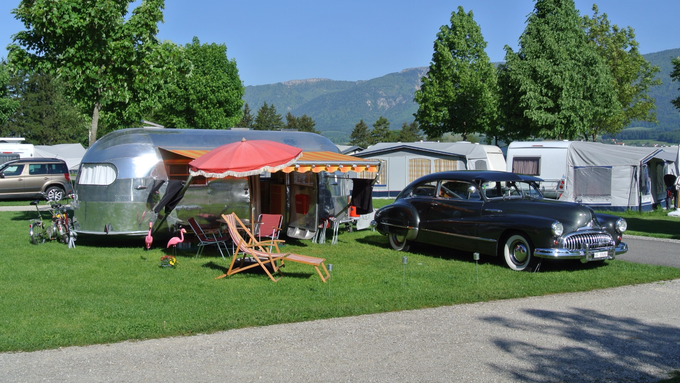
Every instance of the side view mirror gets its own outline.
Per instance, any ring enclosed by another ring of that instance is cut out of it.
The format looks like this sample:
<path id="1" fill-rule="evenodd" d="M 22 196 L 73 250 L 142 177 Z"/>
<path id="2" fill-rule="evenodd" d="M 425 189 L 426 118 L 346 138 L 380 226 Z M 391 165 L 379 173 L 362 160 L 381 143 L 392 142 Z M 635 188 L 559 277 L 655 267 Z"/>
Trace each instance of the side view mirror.
<path id="1" fill-rule="evenodd" d="M 5 178 L 4 172 L 0 172 L 0 178 L 4 178 L 3 179 Z"/>

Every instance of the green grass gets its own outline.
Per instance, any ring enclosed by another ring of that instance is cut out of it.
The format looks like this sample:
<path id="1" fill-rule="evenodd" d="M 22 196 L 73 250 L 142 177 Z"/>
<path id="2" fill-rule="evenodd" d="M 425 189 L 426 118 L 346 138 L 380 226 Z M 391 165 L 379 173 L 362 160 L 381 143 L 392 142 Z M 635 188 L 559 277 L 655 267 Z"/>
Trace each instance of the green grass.
<path id="1" fill-rule="evenodd" d="M 604 211 L 604 213 L 617 215 L 625 218 L 628 223 L 628 229 L 626 234 L 631 235 L 638 235 L 659 238 L 676 239 L 680 239 L 680 217 L 672 217 L 667 215 L 668 211 L 662 209 L 658 209 L 650 212 L 638 212 L 634 211 L 618 212 L 613 213 Z"/>
<path id="2" fill-rule="evenodd" d="M 143 239 L 125 243 L 97 241 L 89 244 L 81 237 L 75 249 L 68 249 L 64 244 L 51 242 L 38 246 L 31 245 L 28 236 L 28 222 L 35 212 L 0 212 L 0 242 L 5 246 L 0 261 L 0 306 L 4 314 L 0 317 L 0 352 L 51 349 L 59 347 L 192 334 L 247 327 L 484 301 L 596 289 L 680 278 L 680 269 L 613 261 L 598 265 L 575 262 L 544 262 L 540 273 L 522 273 L 509 270 L 493 257 L 483 257 L 477 268 L 470 254 L 433 247 L 421 247 L 407 254 L 390 250 L 385 237 L 371 231 L 340 233 L 338 245 L 314 244 L 309 241 L 290 240 L 281 250 L 325 258 L 327 264 L 333 264 L 332 279 L 326 284 L 322 283 L 312 267 L 289 262 L 284 269 L 285 275 L 277 284 L 270 281 L 264 273 L 241 273 L 219 280 L 213 279 L 225 272 L 229 264 L 213 249 L 203 258 L 193 259 L 194 251 L 180 252 L 176 269 L 159 268 L 159 260 L 166 252 L 163 241 L 157 238 L 151 251 L 143 251 Z M 407 265 L 402 264 L 402 256 L 407 256 Z"/>

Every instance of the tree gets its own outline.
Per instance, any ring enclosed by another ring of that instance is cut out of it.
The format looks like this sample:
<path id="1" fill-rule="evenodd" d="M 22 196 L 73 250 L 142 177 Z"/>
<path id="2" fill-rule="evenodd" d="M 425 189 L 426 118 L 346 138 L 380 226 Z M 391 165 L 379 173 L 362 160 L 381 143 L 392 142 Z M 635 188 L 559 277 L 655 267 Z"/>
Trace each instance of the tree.
<path id="1" fill-rule="evenodd" d="M 605 61 L 614 79 L 614 84 L 617 98 L 622 108 L 610 118 L 598 121 L 591 128 L 589 135 L 594 142 L 601 133 L 614 134 L 620 132 L 634 120 L 641 121 L 657 122 L 655 100 L 648 95 L 649 87 L 661 85 L 661 80 L 655 78 L 655 74 L 659 72 L 659 68 L 650 64 L 639 52 L 634 30 L 630 27 L 620 28 L 616 25 L 611 25 L 606 14 L 599 15 L 597 6 L 593 4 L 594 17 L 583 16 L 584 26 L 588 39 L 595 44 L 596 50 Z"/>
<path id="2" fill-rule="evenodd" d="M 466 13 L 460 5 L 457 13 L 453 11 L 450 18 L 451 26 L 441 26 L 434 44 L 434 51 L 427 75 L 422 78 L 422 87 L 415 92 L 415 100 L 419 105 L 418 110 L 414 115 L 422 130 L 429 136 L 440 136 L 446 132 L 459 133 L 465 138 L 471 133 L 487 131 L 494 123 L 497 113 L 497 97 L 495 69 L 484 50 L 487 44 L 483 39 L 479 25 L 474 21 L 472 11 Z"/>
<path id="3" fill-rule="evenodd" d="M 0 63 L 0 126 L 4 125 L 4 124 L 10 117 L 18 106 L 18 102 L 10 97 L 10 92 L 8 87 L 10 78 L 10 73 L 8 69 L 7 64 L 3 59 Z"/>
<path id="4" fill-rule="evenodd" d="M 680 82 L 680 57 L 678 57 L 672 60 L 673 68 L 671 75 L 672 80 Z M 680 109 L 680 97 L 677 98 L 671 101 L 676 108 Z"/>
<path id="5" fill-rule="evenodd" d="M 356 124 L 350 136 L 350 145 L 358 146 L 365 149 L 370 145 L 370 133 L 367 126 L 365 122 L 361 119 L 359 123 Z"/>
<path id="6" fill-rule="evenodd" d="M 391 137 L 390 127 L 390 123 L 387 119 L 382 116 L 380 116 L 373 125 L 373 128 L 370 134 L 370 144 L 373 145 L 382 142 L 389 142 Z"/>
<path id="7" fill-rule="evenodd" d="M 577 137 L 588 139 L 592 127 L 615 116 L 621 109 L 614 86 L 614 81 L 604 59 L 597 53 L 594 44 L 590 43 L 583 28 L 583 21 L 571 0 L 537 0 L 534 11 L 529 15 L 525 29 L 519 40 L 520 49 L 516 53 L 506 45 L 505 65 L 499 66 L 499 84 L 501 88 L 503 135 L 519 138 L 541 137 L 548 139 L 573 139 Z"/>
<path id="8" fill-rule="evenodd" d="M 402 125 L 402 127 L 398 134 L 396 141 L 401 142 L 414 142 L 422 140 L 423 136 L 420 130 L 419 125 L 417 121 L 413 121 L 413 122 L 409 124 L 405 122 Z"/>
<path id="9" fill-rule="evenodd" d="M 227 58 L 227 46 L 223 44 L 200 44 L 198 37 L 193 37 L 192 42 L 179 51 L 191 68 L 186 74 L 177 76 L 176 81 L 168 85 L 160 107 L 154 114 L 153 120 L 167 127 L 174 128 L 184 128 L 223 129 L 235 126 L 242 118 L 243 97 L 245 89 L 239 77 L 236 62 Z"/>
<path id="10" fill-rule="evenodd" d="M 298 125 L 298 119 L 290 112 L 288 112 L 286 116 L 286 129 L 293 130 L 299 130 Z"/>
<path id="11" fill-rule="evenodd" d="M 246 102 L 243 109 L 241 121 L 238 124 L 239 127 L 247 128 L 251 129 L 254 125 L 254 119 L 252 115 L 252 112 L 247 102 Z"/>
<path id="12" fill-rule="evenodd" d="M 0 135 L 22 137 L 26 139 L 29 143 L 45 145 L 51 145 L 76 142 L 87 143 L 87 119 L 64 94 L 64 86 L 59 79 L 47 74 L 34 72 L 28 73 L 18 70 L 10 80 L 9 89 L 14 99 L 18 100 L 18 106 L 15 112 L 0 130 Z"/>
<path id="13" fill-rule="evenodd" d="M 158 30 L 157 24 L 162 21 L 163 0 L 142 0 L 140 5 L 127 17 L 128 7 L 134 0 L 64 1 L 40 0 L 22 0 L 17 8 L 11 12 L 28 28 L 12 36 L 13 42 L 8 46 L 10 63 L 20 68 L 55 75 L 68 85 L 69 94 L 77 104 L 91 114 L 92 118 L 89 130 L 89 142 L 91 146 L 96 140 L 100 111 L 108 112 L 120 122 L 139 121 L 144 111 L 155 104 L 163 84 L 162 75 L 169 74 L 163 62 L 154 60 L 158 44 L 155 36 Z"/>
<path id="14" fill-rule="evenodd" d="M 305 114 L 301 115 L 303 116 L 298 117 L 298 130 L 305 132 L 309 132 L 311 133 L 322 134 L 314 128 L 316 124 L 313 119 Z"/>
<path id="15" fill-rule="evenodd" d="M 269 106 L 265 101 L 263 106 L 259 109 L 255 119 L 254 130 L 281 130 L 284 126 L 281 115 L 278 114 L 273 104 Z"/>

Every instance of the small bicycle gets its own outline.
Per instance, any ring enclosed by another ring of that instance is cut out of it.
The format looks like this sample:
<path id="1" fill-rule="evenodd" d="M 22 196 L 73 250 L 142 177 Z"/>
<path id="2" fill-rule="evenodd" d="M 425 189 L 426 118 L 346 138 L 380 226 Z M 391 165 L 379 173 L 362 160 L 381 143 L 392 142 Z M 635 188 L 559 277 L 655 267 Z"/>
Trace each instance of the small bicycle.
<path id="1" fill-rule="evenodd" d="M 44 193 L 48 204 L 50 205 L 51 221 L 47 222 L 43 220 L 39 207 L 40 200 L 33 200 L 30 204 L 35 206 L 38 213 L 38 219 L 31 220 L 29 234 L 33 244 L 41 244 L 48 240 L 56 240 L 69 245 L 69 248 L 75 246 L 76 233 L 74 229 L 74 221 L 69 219 L 65 206 L 55 201 L 48 198 Z"/>

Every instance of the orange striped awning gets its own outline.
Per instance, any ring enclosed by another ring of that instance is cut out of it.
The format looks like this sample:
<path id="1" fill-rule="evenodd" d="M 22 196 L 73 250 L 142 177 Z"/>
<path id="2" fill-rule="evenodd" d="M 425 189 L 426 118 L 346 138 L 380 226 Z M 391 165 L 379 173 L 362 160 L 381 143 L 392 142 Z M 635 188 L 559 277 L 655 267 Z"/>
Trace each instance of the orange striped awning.
<path id="1" fill-rule="evenodd" d="M 368 172 L 378 172 L 380 165 L 380 161 L 360 158 L 333 152 L 325 151 L 314 151 L 310 152 L 303 152 L 301 157 L 294 164 L 281 170 L 287 174 L 294 171 L 303 173 L 310 171 L 317 173 L 323 171 L 332 172 L 339 171 L 345 173 L 350 171 L 357 172 L 367 171 Z M 172 149 L 161 148 L 164 150 L 191 159 L 196 159 L 210 150 Z"/>
<path id="2" fill-rule="evenodd" d="M 315 173 L 323 171 L 332 172 L 339 171 L 345 173 L 350 171 L 357 172 L 367 171 L 370 172 L 377 172 L 381 163 L 377 160 L 365 159 L 327 151 L 321 151 L 317 152 L 303 152 L 301 157 L 293 165 L 281 170 L 287 174 L 293 171 L 300 172 L 304 172 L 311 171 Z"/>

